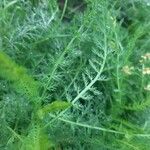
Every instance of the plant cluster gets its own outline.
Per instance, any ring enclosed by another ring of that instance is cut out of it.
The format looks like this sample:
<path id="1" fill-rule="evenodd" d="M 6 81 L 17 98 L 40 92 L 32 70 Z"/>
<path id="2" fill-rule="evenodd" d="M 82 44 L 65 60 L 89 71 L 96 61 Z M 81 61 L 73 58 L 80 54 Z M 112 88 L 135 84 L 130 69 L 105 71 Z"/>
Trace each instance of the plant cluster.
<path id="1" fill-rule="evenodd" d="M 145 0 L 81 0 L 5 0 L 1 0 L 0 5 L 0 149 L 3 150 L 149 150 L 150 144 L 150 120 L 149 116 L 150 110 L 150 55 L 149 51 L 150 39 L 150 3 Z"/>

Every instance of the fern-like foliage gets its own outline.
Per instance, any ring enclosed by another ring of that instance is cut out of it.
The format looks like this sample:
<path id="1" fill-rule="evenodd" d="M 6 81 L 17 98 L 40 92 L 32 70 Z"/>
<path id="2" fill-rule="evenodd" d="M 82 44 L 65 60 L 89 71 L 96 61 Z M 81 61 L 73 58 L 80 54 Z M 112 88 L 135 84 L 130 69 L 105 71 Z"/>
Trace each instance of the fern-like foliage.
<path id="1" fill-rule="evenodd" d="M 24 68 L 18 65 L 9 58 L 5 53 L 1 52 L 0 55 L 0 64 L 1 64 L 0 66 L 1 72 L 0 76 L 9 81 L 14 82 L 16 89 L 17 90 L 18 88 L 18 91 L 22 91 L 22 93 L 24 93 L 30 98 L 35 100 L 36 97 L 38 101 L 38 85 L 36 81 L 34 81 L 34 79 L 30 76 L 27 74 L 27 70 Z"/>
<path id="2" fill-rule="evenodd" d="M 67 0 L 63 1 L 59 0 L 41 0 L 1 0 L 0 5 L 0 98 L 0 149 L 19 150 L 57 150 L 62 149 L 66 150 L 70 149 L 93 150 L 149 150 L 150 127 L 149 112 L 150 97 L 149 92 L 149 65 L 150 56 L 148 51 L 150 42 L 149 38 L 150 18 L 149 3 L 146 1 L 138 1 L 134 0 L 130 1 L 107 0 Z"/>

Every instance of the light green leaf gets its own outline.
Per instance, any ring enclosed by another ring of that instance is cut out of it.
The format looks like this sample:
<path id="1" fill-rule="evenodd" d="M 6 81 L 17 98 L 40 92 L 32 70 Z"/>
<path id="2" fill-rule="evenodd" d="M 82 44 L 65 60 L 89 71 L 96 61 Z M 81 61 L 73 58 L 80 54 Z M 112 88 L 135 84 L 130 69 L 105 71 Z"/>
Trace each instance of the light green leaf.
<path id="1" fill-rule="evenodd" d="M 44 115 L 45 115 L 51 112 L 56 112 L 57 111 L 64 110 L 71 106 L 71 103 L 63 101 L 55 101 L 45 106 L 39 110 L 38 111 L 38 116 L 42 119 Z"/>

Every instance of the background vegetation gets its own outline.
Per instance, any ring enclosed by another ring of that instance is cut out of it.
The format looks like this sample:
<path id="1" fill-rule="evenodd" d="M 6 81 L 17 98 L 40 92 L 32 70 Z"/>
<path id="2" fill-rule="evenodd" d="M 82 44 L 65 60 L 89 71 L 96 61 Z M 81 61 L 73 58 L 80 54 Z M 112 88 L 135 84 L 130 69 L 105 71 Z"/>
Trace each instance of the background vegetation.
<path id="1" fill-rule="evenodd" d="M 149 150 L 150 144 L 150 119 L 149 115 L 150 111 L 150 55 L 149 51 L 150 39 L 150 1 L 142 0 L 57 0 L 1 0 L 0 3 L 0 149 L 3 150 Z"/>

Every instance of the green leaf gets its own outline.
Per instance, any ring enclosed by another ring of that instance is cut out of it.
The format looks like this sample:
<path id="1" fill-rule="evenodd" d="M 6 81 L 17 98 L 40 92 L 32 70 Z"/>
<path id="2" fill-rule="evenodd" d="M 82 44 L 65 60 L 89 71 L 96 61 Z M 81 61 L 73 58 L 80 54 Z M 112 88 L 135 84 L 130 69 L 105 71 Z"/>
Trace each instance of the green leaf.
<path id="1" fill-rule="evenodd" d="M 39 118 L 43 119 L 41 118 L 45 117 L 43 116 L 51 112 L 56 112 L 57 111 L 64 110 L 71 106 L 71 103 L 62 101 L 55 101 L 45 106 L 39 110 L 38 109 L 38 114 Z"/>
<path id="2" fill-rule="evenodd" d="M 38 96 L 38 90 L 39 86 L 38 82 L 35 81 L 31 75 L 28 75 L 27 70 L 26 68 L 19 65 L 12 60 L 8 55 L 3 52 L 0 52 L 0 77 L 4 78 L 5 80 L 12 81 L 14 86 L 15 90 L 18 91 L 23 94 L 26 94 L 27 97 L 31 99 L 30 100 L 34 102 L 37 98 Z"/>
<path id="3" fill-rule="evenodd" d="M 21 150 L 47 150 L 54 146 L 54 143 L 53 142 L 49 140 L 48 135 L 42 130 L 41 129 L 39 126 L 35 126 L 34 128 L 30 130 L 29 134 L 25 137 L 20 149 Z"/>

